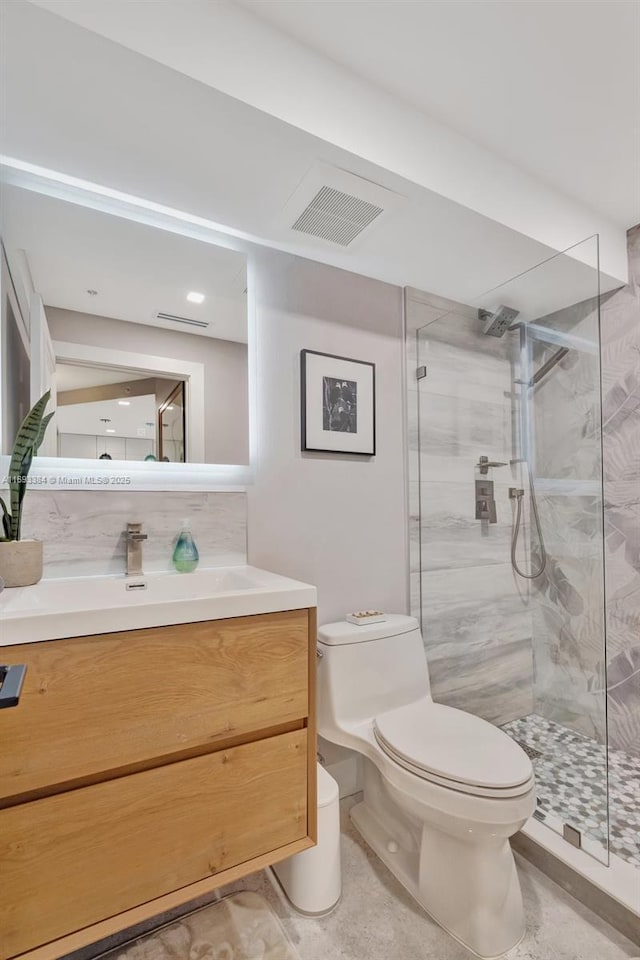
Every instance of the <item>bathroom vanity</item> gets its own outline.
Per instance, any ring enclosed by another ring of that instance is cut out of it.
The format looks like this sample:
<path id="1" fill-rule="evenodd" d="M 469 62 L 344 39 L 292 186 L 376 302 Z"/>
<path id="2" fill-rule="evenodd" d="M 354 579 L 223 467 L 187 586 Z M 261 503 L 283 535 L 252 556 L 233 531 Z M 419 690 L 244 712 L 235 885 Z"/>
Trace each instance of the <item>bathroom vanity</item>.
<path id="1" fill-rule="evenodd" d="M 315 589 L 250 567 L 232 567 L 184 576 L 166 574 L 140 578 L 138 587 L 123 577 L 48 582 L 0 594 L 0 663 L 26 665 L 26 675 L 18 705 L 0 711 L 0 957 L 52 960 L 314 845 L 316 833 L 316 756 L 314 707 L 316 642 Z"/>

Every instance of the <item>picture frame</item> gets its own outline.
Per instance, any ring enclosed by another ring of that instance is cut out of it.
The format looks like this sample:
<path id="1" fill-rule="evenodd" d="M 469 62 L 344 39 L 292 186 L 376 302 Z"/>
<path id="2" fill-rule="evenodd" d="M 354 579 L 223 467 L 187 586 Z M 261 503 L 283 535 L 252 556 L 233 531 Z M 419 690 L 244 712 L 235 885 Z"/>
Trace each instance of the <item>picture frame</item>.
<path id="1" fill-rule="evenodd" d="M 301 376 L 301 451 L 348 454 L 366 457 L 376 456 L 376 422 L 375 363 L 304 349 L 300 352 Z"/>

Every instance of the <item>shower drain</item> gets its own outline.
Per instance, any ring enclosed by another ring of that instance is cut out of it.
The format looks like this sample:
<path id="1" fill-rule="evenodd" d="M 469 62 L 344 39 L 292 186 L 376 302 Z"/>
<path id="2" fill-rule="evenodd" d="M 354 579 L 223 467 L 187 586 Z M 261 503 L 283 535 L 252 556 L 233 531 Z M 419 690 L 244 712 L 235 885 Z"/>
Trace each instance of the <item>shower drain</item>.
<path id="1" fill-rule="evenodd" d="M 516 744 L 517 743 L 530 759 L 534 760 L 539 758 L 543 756 L 543 753 L 540 751 L 519 740 L 515 740 Z"/>

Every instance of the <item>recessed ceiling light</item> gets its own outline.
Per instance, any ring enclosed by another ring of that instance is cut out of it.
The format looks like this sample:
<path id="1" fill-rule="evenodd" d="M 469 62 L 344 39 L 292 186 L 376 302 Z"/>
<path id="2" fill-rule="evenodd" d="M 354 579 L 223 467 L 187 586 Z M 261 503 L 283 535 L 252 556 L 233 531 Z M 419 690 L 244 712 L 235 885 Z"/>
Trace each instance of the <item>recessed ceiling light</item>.
<path id="1" fill-rule="evenodd" d="M 111 428 L 107 428 L 106 431 L 106 433 L 108 433 L 112 434 L 116 432 L 115 429 Z"/>
<path id="2" fill-rule="evenodd" d="M 131 405 L 130 404 L 130 401 L 126 400 L 118 400 L 118 405 L 127 406 Z"/>
<path id="3" fill-rule="evenodd" d="M 198 292 L 192 291 L 187 294 L 186 299 L 190 302 L 200 304 L 204 301 L 205 295 Z"/>

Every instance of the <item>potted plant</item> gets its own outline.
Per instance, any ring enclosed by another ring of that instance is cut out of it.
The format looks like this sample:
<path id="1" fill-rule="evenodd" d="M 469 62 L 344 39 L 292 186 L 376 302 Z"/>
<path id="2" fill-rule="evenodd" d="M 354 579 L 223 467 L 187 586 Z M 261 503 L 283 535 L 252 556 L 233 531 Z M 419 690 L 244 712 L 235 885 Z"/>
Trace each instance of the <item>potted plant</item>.
<path id="1" fill-rule="evenodd" d="M 9 505 L 0 497 L 0 507 L 2 511 L 2 523 L 0 527 L 0 576 L 6 587 L 24 586 L 36 583 L 41 579 L 43 567 L 42 541 L 21 539 L 22 508 L 32 461 L 42 442 L 47 427 L 54 413 L 44 416 L 44 411 L 50 398 L 48 390 L 36 403 L 25 418 L 17 434 L 11 458 L 8 477 Z"/>

